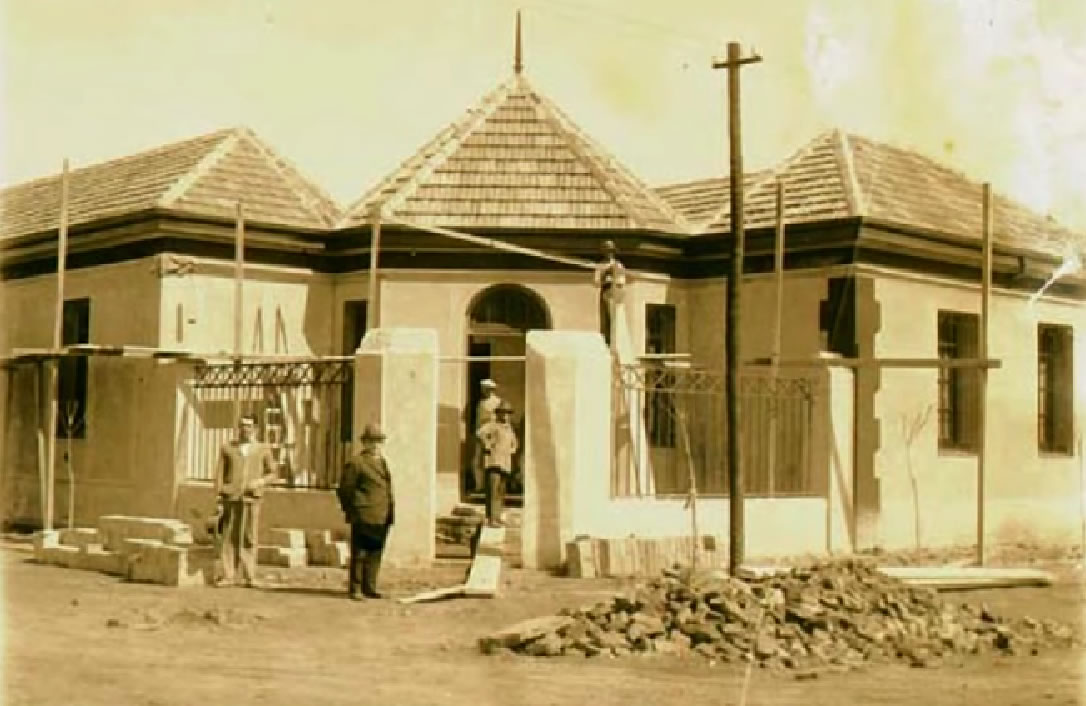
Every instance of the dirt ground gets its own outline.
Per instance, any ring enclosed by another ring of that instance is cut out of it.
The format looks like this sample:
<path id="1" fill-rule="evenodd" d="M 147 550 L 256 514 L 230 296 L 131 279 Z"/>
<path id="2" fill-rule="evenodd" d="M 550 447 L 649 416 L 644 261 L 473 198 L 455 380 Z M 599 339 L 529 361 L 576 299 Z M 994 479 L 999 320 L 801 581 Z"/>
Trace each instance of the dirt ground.
<path id="1" fill-rule="evenodd" d="M 267 571 L 268 589 L 179 589 L 126 583 L 105 575 L 34 564 L 26 545 L 4 544 L 0 550 L 4 595 L 3 703 L 56 705 L 305 704 L 564 704 L 682 703 L 689 706 L 738 704 L 743 677 L 742 666 L 708 666 L 699 660 L 644 656 L 615 659 L 488 657 L 478 653 L 474 641 L 488 630 L 607 596 L 623 583 L 618 581 L 565 579 L 519 570 L 506 573 L 501 597 L 404 606 L 391 601 L 351 602 L 343 598 L 344 572 L 336 570 Z M 1044 704 L 1086 704 L 1086 681 L 1082 678 L 1086 650 L 1043 652 L 1040 656 L 964 658 L 930 670 L 877 664 L 849 674 L 829 674 L 810 681 L 755 669 L 749 687 L 748 704 Z M 1050 588 L 977 591 L 944 595 L 954 601 L 984 602 L 1001 615 L 1048 617 L 1068 622 L 1081 632 L 1086 601 L 1081 574 L 1062 570 L 1060 584 Z M 381 587 L 396 596 L 460 581 L 465 564 L 453 563 L 424 572 L 385 571 Z"/>

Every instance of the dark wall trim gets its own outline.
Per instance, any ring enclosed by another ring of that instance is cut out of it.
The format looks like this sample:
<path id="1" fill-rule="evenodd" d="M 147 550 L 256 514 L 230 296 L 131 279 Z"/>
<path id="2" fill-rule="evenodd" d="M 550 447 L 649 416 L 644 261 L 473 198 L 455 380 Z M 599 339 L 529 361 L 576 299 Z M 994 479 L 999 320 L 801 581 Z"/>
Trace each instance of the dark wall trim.
<path id="1" fill-rule="evenodd" d="M 962 238 L 940 237 L 931 233 L 902 235 L 901 230 L 850 218 L 790 225 L 786 232 L 786 270 L 803 270 L 853 264 L 867 264 L 968 282 L 979 282 L 980 242 Z M 605 239 L 615 240 L 621 258 L 628 268 L 692 280 L 725 277 L 730 270 L 728 235 L 679 236 L 652 232 L 608 233 L 557 231 L 509 234 L 476 229 L 474 234 L 593 261 L 600 260 L 600 246 Z M 167 253 L 233 261 L 233 225 L 225 219 L 178 217 L 154 210 L 110 221 L 119 238 L 142 237 L 127 243 L 80 249 L 78 235 L 68 256 L 68 268 L 75 270 Z M 379 267 L 388 270 L 503 270 L 589 273 L 582 268 L 491 249 L 398 226 L 383 226 Z M 256 264 L 300 267 L 327 274 L 366 271 L 369 263 L 369 227 L 362 227 L 326 234 L 248 224 L 246 260 Z M 1001 288 L 1030 292 L 1040 289 L 1056 260 L 1046 255 L 1026 255 L 1000 245 L 994 256 L 993 284 Z M 752 274 L 772 272 L 775 235 L 773 228 L 756 228 L 746 234 L 744 272 Z M 56 269 L 56 254 L 41 255 L 39 250 L 18 258 L 8 255 L 0 266 L 0 279 L 16 279 L 53 273 Z M 1086 282 L 1062 280 L 1048 289 L 1053 295 L 1086 300 Z M 20 238 L 18 243 L 2 243 L 1 251 L 32 246 L 32 239 Z M 74 232 L 90 236 L 92 231 L 84 227 Z M 94 235 L 110 236 L 109 230 L 97 230 Z M 39 247 L 49 239 L 37 238 Z"/>

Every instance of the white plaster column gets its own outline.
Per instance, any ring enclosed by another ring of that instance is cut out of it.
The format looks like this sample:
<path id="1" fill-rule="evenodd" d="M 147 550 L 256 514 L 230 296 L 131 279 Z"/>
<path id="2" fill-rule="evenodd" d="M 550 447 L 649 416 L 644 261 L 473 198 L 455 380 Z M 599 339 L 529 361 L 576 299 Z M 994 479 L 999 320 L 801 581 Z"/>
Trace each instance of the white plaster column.
<path id="1" fill-rule="evenodd" d="M 362 431 L 368 423 L 379 423 L 387 434 L 384 450 L 391 472 L 395 497 L 395 523 L 391 530 L 385 552 L 385 564 L 396 567 L 426 567 L 432 564 L 436 550 L 435 534 L 438 402 L 438 347 L 436 331 L 428 329 L 385 328 L 368 331 L 355 355 L 355 370 L 353 420 L 353 439 L 356 452 Z"/>
<path id="2" fill-rule="evenodd" d="M 594 534 L 597 514 L 608 502 L 611 455 L 611 357 L 599 333 L 566 331 L 532 331 L 527 334 L 526 374 L 526 412 L 525 487 L 522 538 L 522 559 L 526 568 L 554 568 L 565 562 L 565 544 L 580 533 Z"/>

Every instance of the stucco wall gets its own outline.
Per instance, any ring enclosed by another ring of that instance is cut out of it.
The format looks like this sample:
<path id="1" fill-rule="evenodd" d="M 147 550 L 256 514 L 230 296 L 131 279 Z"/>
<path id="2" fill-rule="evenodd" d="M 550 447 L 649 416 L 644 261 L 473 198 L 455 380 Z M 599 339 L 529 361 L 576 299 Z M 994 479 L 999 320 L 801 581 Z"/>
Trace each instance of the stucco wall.
<path id="1" fill-rule="evenodd" d="M 85 438 L 71 440 L 71 466 L 75 480 L 75 523 L 93 525 L 100 515 L 114 513 L 167 516 L 171 510 L 177 468 L 184 450 L 177 445 L 179 396 L 176 382 L 184 373 L 182 366 L 143 359 L 92 358 L 89 365 L 88 418 Z M 39 477 L 33 409 L 8 428 L 5 444 L 4 467 L 13 491 L 6 497 L 5 516 L 8 521 L 36 523 L 41 521 Z M 65 459 L 69 447 L 67 440 L 56 440 L 54 524 L 67 524 L 69 491 L 68 468 Z M 17 375 L 20 396 L 32 402 L 34 373 L 25 367 Z"/>
<path id="2" fill-rule="evenodd" d="M 1086 309 L 1079 304 L 1043 301 L 1031 306 L 1024 295 L 994 291 L 990 311 L 990 357 L 1002 360 L 1002 367 L 989 372 L 988 451 L 986 465 L 986 520 L 988 541 L 1011 541 L 1020 539 L 1075 540 L 1079 531 L 1081 489 L 1077 458 L 1039 453 L 1037 437 L 1037 323 L 1056 323 L 1074 326 L 1076 400 L 1075 418 L 1082 420 L 1086 318 Z M 882 427 L 876 470 L 881 479 L 880 543 L 889 547 L 912 546 L 919 516 L 921 544 L 974 543 L 976 536 L 976 455 L 938 449 L 937 371 L 884 369 L 874 405 Z M 876 278 L 875 290 L 881 309 L 881 328 L 876 338 L 876 356 L 936 358 L 938 310 L 949 310 L 980 314 L 980 294 L 976 287 L 887 273 Z M 902 424 L 921 415 L 930 406 L 930 418 L 909 449 Z M 917 500 L 907 461 L 910 456 Z"/>
<path id="3" fill-rule="evenodd" d="M 305 356 L 334 354 L 340 351 L 333 335 L 336 312 L 332 307 L 332 286 L 330 277 L 302 269 L 248 265 L 245 270 L 243 293 L 242 351 L 247 354 Z M 234 306 L 235 286 L 232 269 L 226 265 L 197 260 L 197 270 L 191 274 L 166 276 L 162 280 L 160 327 L 158 333 L 160 346 L 186 349 L 202 353 L 232 353 L 234 346 Z"/>
<path id="4" fill-rule="evenodd" d="M 781 319 L 781 351 L 783 357 L 811 357 L 820 351 L 819 308 L 827 293 L 827 279 L 842 273 L 828 269 L 814 272 L 786 272 L 784 278 L 784 302 Z M 697 280 L 684 284 L 686 307 L 685 323 L 688 349 L 695 363 L 712 368 L 722 368 L 725 342 L 725 285 L 718 277 L 711 280 Z M 776 303 L 776 283 L 771 273 L 745 276 L 741 297 L 743 328 L 741 358 L 767 357 L 771 354 L 773 338 L 773 319 Z"/>
<path id="5" fill-rule="evenodd" d="M 90 297 L 90 343 L 156 346 L 159 327 L 159 279 L 153 271 L 154 258 L 145 258 L 129 262 L 72 270 L 65 274 L 65 300 Z M 8 281 L 0 282 L 0 296 L 4 301 L 2 327 L 5 331 L 6 346 L 10 348 L 35 347 L 50 347 L 52 343 L 56 284 L 55 274 Z"/>

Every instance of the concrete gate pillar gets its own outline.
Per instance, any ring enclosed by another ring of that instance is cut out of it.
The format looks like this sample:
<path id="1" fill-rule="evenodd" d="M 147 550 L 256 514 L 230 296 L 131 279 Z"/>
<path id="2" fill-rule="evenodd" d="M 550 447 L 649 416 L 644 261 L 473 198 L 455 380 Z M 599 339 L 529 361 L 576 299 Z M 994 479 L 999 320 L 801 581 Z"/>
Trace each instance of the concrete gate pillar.
<path id="1" fill-rule="evenodd" d="M 526 568 L 554 568 L 565 562 L 565 544 L 573 539 L 576 532 L 590 531 L 594 524 L 593 515 L 609 498 L 611 446 L 611 357 L 599 333 L 566 331 L 530 331 L 527 336 L 526 369 L 525 481 L 522 535 L 522 560 Z"/>
<path id="2" fill-rule="evenodd" d="M 394 567 L 426 567 L 432 564 L 436 551 L 435 535 L 438 402 L 438 348 L 436 331 L 428 329 L 379 328 L 367 332 L 355 355 L 354 405 L 352 422 L 354 450 L 359 448 L 361 434 L 366 424 L 376 422 L 382 426 L 387 436 L 384 451 L 391 471 L 395 501 L 395 520 L 385 552 L 385 563 Z"/>

